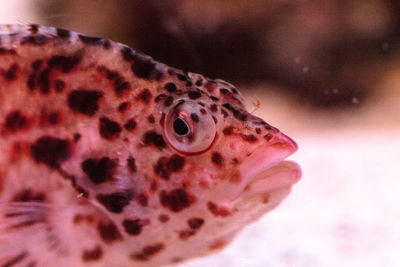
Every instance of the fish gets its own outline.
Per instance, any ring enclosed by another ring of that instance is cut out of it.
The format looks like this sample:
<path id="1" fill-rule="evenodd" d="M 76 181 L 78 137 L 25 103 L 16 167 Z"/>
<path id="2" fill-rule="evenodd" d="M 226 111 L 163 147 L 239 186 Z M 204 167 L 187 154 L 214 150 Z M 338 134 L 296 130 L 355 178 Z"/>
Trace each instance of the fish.
<path id="1" fill-rule="evenodd" d="M 302 175 L 298 163 L 285 159 L 297 150 L 297 144 L 287 136 L 260 118 L 246 111 L 243 98 L 239 91 L 230 83 L 170 67 L 132 48 L 107 39 L 89 36 L 64 29 L 31 24 L 23 25 L 0 25 L 0 205 L 0 266 L 159 266 L 178 263 L 188 259 L 215 253 L 229 244 L 240 230 L 279 205 Z"/>

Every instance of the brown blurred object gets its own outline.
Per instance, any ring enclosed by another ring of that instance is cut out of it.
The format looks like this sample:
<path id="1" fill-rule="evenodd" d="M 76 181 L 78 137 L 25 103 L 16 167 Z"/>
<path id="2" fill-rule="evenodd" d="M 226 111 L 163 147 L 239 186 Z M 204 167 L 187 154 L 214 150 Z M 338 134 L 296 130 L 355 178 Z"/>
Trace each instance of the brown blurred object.
<path id="1" fill-rule="evenodd" d="M 229 0 L 215 1 L 173 0 L 153 1 L 84 1 L 73 0 L 69 1 L 51 1 L 41 2 L 46 6 L 38 7 L 42 13 L 66 15 L 50 17 L 47 24 L 110 38 L 127 44 L 169 65 L 189 71 L 201 73 L 213 78 L 221 78 L 244 87 L 256 83 L 269 83 L 297 97 L 302 101 L 316 107 L 336 107 L 360 105 L 374 95 L 372 90 L 386 68 L 389 57 L 400 49 L 400 4 L 393 0 L 376 0 L 354 1 L 337 0 L 315 1 L 292 1 L 288 0 L 250 1 Z"/>

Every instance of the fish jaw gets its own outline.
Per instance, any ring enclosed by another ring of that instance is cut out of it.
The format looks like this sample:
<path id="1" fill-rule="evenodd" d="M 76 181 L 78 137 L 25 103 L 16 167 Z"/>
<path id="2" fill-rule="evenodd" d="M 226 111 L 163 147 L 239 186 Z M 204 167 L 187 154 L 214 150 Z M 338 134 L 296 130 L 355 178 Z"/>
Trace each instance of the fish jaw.
<path id="1" fill-rule="evenodd" d="M 289 188 L 299 180 L 301 176 L 301 168 L 296 162 L 290 161 L 285 161 L 286 158 L 298 150 L 298 146 L 294 141 L 282 133 L 278 133 L 270 142 L 263 143 L 252 152 L 241 164 L 238 169 L 232 176 L 237 176 L 239 181 L 237 184 L 233 184 L 229 186 L 226 191 L 225 199 L 229 202 L 236 200 L 243 192 L 257 194 L 266 194 L 272 191 L 283 188 Z"/>

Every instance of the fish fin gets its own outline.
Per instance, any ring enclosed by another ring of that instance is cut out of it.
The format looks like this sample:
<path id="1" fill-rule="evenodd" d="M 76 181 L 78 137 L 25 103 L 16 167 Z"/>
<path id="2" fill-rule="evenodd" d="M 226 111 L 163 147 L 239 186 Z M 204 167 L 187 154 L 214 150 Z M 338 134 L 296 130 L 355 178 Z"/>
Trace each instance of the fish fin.
<path id="1" fill-rule="evenodd" d="M 98 209 L 85 199 L 80 200 L 66 204 L 50 203 L 34 201 L 0 203 L 0 266 L 55 266 L 59 267 L 84 266 L 96 257 L 103 255 L 102 259 L 106 257 L 106 252 L 104 248 L 104 243 L 110 243 L 122 240 L 122 236 L 113 222 Z M 107 227 L 106 232 L 112 227 L 112 237 L 108 233 L 101 235 L 98 227 Z M 100 260 L 96 260 L 96 264 L 101 264 Z"/>
<path id="2" fill-rule="evenodd" d="M 13 202 L 9 203 L 0 203 L 0 266 L 27 266 L 35 264 L 35 257 L 34 252 L 31 248 L 44 241 L 46 237 L 47 214 L 49 209 L 47 204 L 36 202 Z"/>
<path id="3" fill-rule="evenodd" d="M 66 256 L 69 246 L 60 235 L 63 230 L 61 222 L 62 217 L 59 217 L 55 211 L 56 205 L 52 204 L 35 201 L 29 201 L 25 202 L 16 202 L 0 203 L 0 266 L 56 266 L 65 266 Z M 58 212 L 62 216 L 63 212 Z"/>

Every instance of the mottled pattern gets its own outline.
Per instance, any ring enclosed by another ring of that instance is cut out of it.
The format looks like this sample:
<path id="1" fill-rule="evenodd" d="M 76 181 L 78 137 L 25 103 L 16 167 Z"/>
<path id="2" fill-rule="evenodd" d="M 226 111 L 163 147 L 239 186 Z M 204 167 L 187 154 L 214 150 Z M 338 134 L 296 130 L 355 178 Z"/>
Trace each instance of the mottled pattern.
<path id="1" fill-rule="evenodd" d="M 297 149 L 296 144 L 277 129 L 246 111 L 238 91 L 232 84 L 172 68 L 121 44 L 100 38 L 87 36 L 66 30 L 34 25 L 0 25 L 0 144 L 2 151 L 0 158 L 0 266 L 7 266 L 104 266 L 154 266 L 172 263 L 214 252 L 228 244 L 239 230 L 279 204 L 300 176 L 299 165 L 283 160 Z"/>

